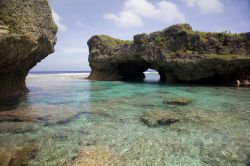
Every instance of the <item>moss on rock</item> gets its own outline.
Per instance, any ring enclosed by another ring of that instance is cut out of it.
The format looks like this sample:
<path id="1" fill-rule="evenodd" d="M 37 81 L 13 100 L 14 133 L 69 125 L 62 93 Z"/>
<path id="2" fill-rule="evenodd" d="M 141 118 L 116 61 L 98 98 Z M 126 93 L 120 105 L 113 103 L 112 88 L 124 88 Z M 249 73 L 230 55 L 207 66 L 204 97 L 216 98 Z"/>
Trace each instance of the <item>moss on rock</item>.
<path id="1" fill-rule="evenodd" d="M 101 40 L 102 40 L 103 44 L 110 47 L 121 45 L 126 44 L 132 44 L 133 42 L 134 41 L 126 40 L 122 40 L 113 38 L 107 35 L 100 35 L 96 36 Z"/>
<path id="2" fill-rule="evenodd" d="M 250 59 L 250 57 L 247 57 L 243 55 L 237 54 L 221 54 L 223 55 L 217 54 L 206 54 L 205 56 L 208 58 L 215 58 L 228 60 L 227 59 L 229 60 L 232 59 Z"/>

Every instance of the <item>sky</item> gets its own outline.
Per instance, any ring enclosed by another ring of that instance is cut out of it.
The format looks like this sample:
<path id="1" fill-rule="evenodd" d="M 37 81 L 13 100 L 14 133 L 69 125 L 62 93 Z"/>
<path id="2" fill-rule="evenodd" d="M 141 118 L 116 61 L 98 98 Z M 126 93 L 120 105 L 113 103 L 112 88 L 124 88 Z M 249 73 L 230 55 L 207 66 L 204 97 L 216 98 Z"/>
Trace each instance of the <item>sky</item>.
<path id="1" fill-rule="evenodd" d="M 89 53 L 87 43 L 88 39 L 97 34 L 106 34 L 118 38 L 127 40 L 132 39 L 135 34 L 148 33 L 164 29 L 174 24 L 183 23 L 188 23 L 192 26 L 194 30 L 203 31 L 211 31 L 221 32 L 226 30 L 235 33 L 246 32 L 250 32 L 250 0 L 49 0 L 52 10 L 53 18 L 59 28 L 57 36 L 57 43 L 55 47 L 55 52 L 49 56 L 32 69 L 32 71 L 89 71 L 88 58 Z"/>

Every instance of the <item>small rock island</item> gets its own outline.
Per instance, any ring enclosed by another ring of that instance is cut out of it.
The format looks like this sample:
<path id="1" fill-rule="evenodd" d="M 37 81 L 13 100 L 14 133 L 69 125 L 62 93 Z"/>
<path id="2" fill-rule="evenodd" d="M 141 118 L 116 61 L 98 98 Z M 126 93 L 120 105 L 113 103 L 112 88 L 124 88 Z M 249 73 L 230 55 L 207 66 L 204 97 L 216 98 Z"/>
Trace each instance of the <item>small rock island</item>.
<path id="1" fill-rule="evenodd" d="M 28 0 L 24 1 L 18 0 L 1 0 L 0 3 L 0 81 L 0 97 L 6 97 L 20 95 L 25 94 L 27 90 L 25 83 L 25 79 L 30 69 L 36 65 L 39 62 L 50 54 L 54 52 L 54 47 L 56 40 L 57 27 L 52 18 L 52 13 L 47 0 Z"/>
<path id="2" fill-rule="evenodd" d="M 250 33 L 246 33 L 234 34 L 229 32 L 215 33 L 194 31 L 190 25 L 186 24 L 179 24 L 168 27 L 162 31 L 155 32 L 148 34 L 143 34 L 135 35 L 133 41 L 126 41 L 117 39 L 104 35 L 93 36 L 88 42 L 89 49 L 90 53 L 89 58 L 89 63 L 92 70 L 89 79 L 92 80 L 137 80 L 144 79 L 144 72 L 149 69 L 154 69 L 158 72 L 162 81 L 166 81 L 170 83 L 188 83 L 211 84 L 223 84 L 234 83 L 238 80 L 246 80 L 250 78 Z"/>

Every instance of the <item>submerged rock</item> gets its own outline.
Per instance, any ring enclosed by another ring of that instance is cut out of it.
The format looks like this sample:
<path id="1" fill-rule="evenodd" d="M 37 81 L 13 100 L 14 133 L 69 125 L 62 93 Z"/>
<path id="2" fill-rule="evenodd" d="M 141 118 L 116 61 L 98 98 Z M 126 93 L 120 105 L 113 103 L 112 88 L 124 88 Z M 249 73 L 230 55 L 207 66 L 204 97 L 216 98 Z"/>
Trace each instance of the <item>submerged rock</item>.
<path id="1" fill-rule="evenodd" d="M 216 166 L 235 165 L 246 165 L 247 159 L 247 154 L 244 154 L 239 146 L 232 142 L 228 144 L 214 144 L 209 146 L 205 146 L 201 148 L 200 157 L 201 161 L 208 164 L 212 166 Z"/>
<path id="2" fill-rule="evenodd" d="M 145 124 L 149 126 L 154 126 L 154 127 L 162 125 L 170 125 L 178 122 L 179 125 L 178 128 L 182 128 L 184 126 L 180 125 L 183 124 L 185 127 L 185 124 L 189 124 L 191 123 L 196 124 L 199 126 L 208 126 L 211 124 L 219 124 L 221 128 L 222 127 L 231 126 L 232 124 L 233 119 L 227 117 L 231 114 L 227 114 L 224 112 L 219 112 L 203 110 L 190 109 L 186 110 L 180 109 L 179 110 L 171 111 L 154 111 L 144 112 L 140 119 Z M 172 127 L 173 129 L 177 126 L 173 125 Z M 234 115 L 235 116 L 238 114 Z"/>
<path id="3" fill-rule="evenodd" d="M 175 105 L 185 106 L 193 102 L 192 101 L 191 99 L 184 98 L 180 98 L 178 99 L 168 100 L 164 100 L 163 102 L 164 104 Z"/>
<path id="4" fill-rule="evenodd" d="M 9 166 L 11 162 L 12 158 L 12 152 L 7 149 L 8 148 L 0 147 L 0 165 L 3 166 Z"/>
<path id="5" fill-rule="evenodd" d="M 123 161 L 122 157 L 112 151 L 109 147 L 103 146 L 88 146 L 81 148 L 75 161 L 73 162 L 72 166 L 107 166 L 105 165 L 112 166 L 121 166 L 125 165 L 124 161 Z"/>
<path id="6" fill-rule="evenodd" d="M 27 165 L 29 161 L 30 160 L 34 158 L 39 148 L 37 144 L 32 144 L 27 146 L 21 147 L 0 147 L 0 165 L 3 166 L 18 166 Z"/>
<path id="7" fill-rule="evenodd" d="M 93 36 L 88 42 L 90 52 L 89 59 L 89 63 L 92 70 L 89 79 L 94 80 L 110 80 L 143 79 L 144 75 L 143 72 L 150 68 L 156 70 L 159 74 L 162 80 L 169 82 L 200 83 L 211 83 L 215 84 L 222 83 L 235 83 L 236 80 L 245 80 L 250 77 L 250 33 L 233 34 L 224 32 L 222 33 L 214 33 L 193 31 L 191 26 L 187 24 L 180 24 L 178 25 L 174 25 L 161 31 L 155 32 L 148 34 L 142 34 L 134 36 L 134 41 L 124 41 L 103 35 Z"/>
<path id="8" fill-rule="evenodd" d="M 24 122 L 41 122 L 47 125 L 62 124 L 70 122 L 79 116 L 85 113 L 83 109 L 75 110 L 70 107 L 54 105 L 41 105 L 43 106 L 26 107 L 22 107 L 14 109 L 4 111 L 0 111 L 0 122 L 6 122 L 4 121 L 11 122 L 20 122 L 20 124 L 24 124 Z"/>
<path id="9" fill-rule="evenodd" d="M 19 133 L 30 132 L 36 129 L 37 127 L 35 123 L 27 122 L 0 122 L 0 133 Z"/>
<path id="10" fill-rule="evenodd" d="M 141 121 L 147 125 L 151 127 L 154 127 L 162 125 L 170 125 L 175 123 L 179 121 L 178 114 L 177 114 L 174 112 L 165 112 L 155 111 L 151 111 L 153 112 L 148 112 L 144 113 L 141 117 Z"/>
<path id="11" fill-rule="evenodd" d="M 13 153 L 12 160 L 10 165 L 27 165 L 29 161 L 30 160 L 34 158 L 35 158 L 37 152 L 39 147 L 38 146 L 37 144 L 31 144 L 31 145 L 24 147 L 19 147 L 15 148 L 14 152 Z"/>
<path id="12" fill-rule="evenodd" d="M 56 37 L 57 27 L 52 19 L 52 14 L 47 0 L 28 0 L 24 1 L 18 0 L 1 0 L 0 3 L 0 72 L 0 97 L 15 96 L 24 94 L 27 90 L 25 84 L 25 80 L 26 76 L 31 68 L 33 67 L 39 62 L 50 54 L 54 52 L 54 46 L 56 41 Z"/>

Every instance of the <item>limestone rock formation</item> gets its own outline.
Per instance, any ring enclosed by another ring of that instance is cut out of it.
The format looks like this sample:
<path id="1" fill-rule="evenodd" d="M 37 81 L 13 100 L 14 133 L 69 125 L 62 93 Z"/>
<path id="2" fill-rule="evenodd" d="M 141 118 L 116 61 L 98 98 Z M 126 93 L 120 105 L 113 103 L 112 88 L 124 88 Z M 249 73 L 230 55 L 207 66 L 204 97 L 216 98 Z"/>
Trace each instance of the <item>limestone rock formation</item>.
<path id="1" fill-rule="evenodd" d="M 54 52 L 54 47 L 56 40 L 57 27 L 53 21 L 52 16 L 51 10 L 47 0 L 28 0 L 24 1 L 20 0 L 0 0 L 0 81 L 0 97 L 12 96 L 24 94 L 27 90 L 25 84 L 25 79 L 28 72 L 33 67 L 39 62 L 50 54 Z"/>
<path id="2" fill-rule="evenodd" d="M 108 36 L 102 35 L 93 36 L 88 42 L 90 54 L 89 57 L 89 63 L 92 70 L 89 79 L 94 80 L 113 80 L 136 79 L 144 79 L 144 74 L 142 73 L 148 69 L 157 70 L 162 80 L 169 82 L 200 83 L 227 83 L 234 82 L 238 79 L 247 80 L 250 76 L 250 33 L 233 34 L 229 32 L 217 33 L 193 31 L 191 26 L 187 24 L 177 24 L 179 25 L 174 25 L 161 31 L 148 34 L 140 34 L 134 36 L 134 41 L 125 41 L 112 38 Z"/>

